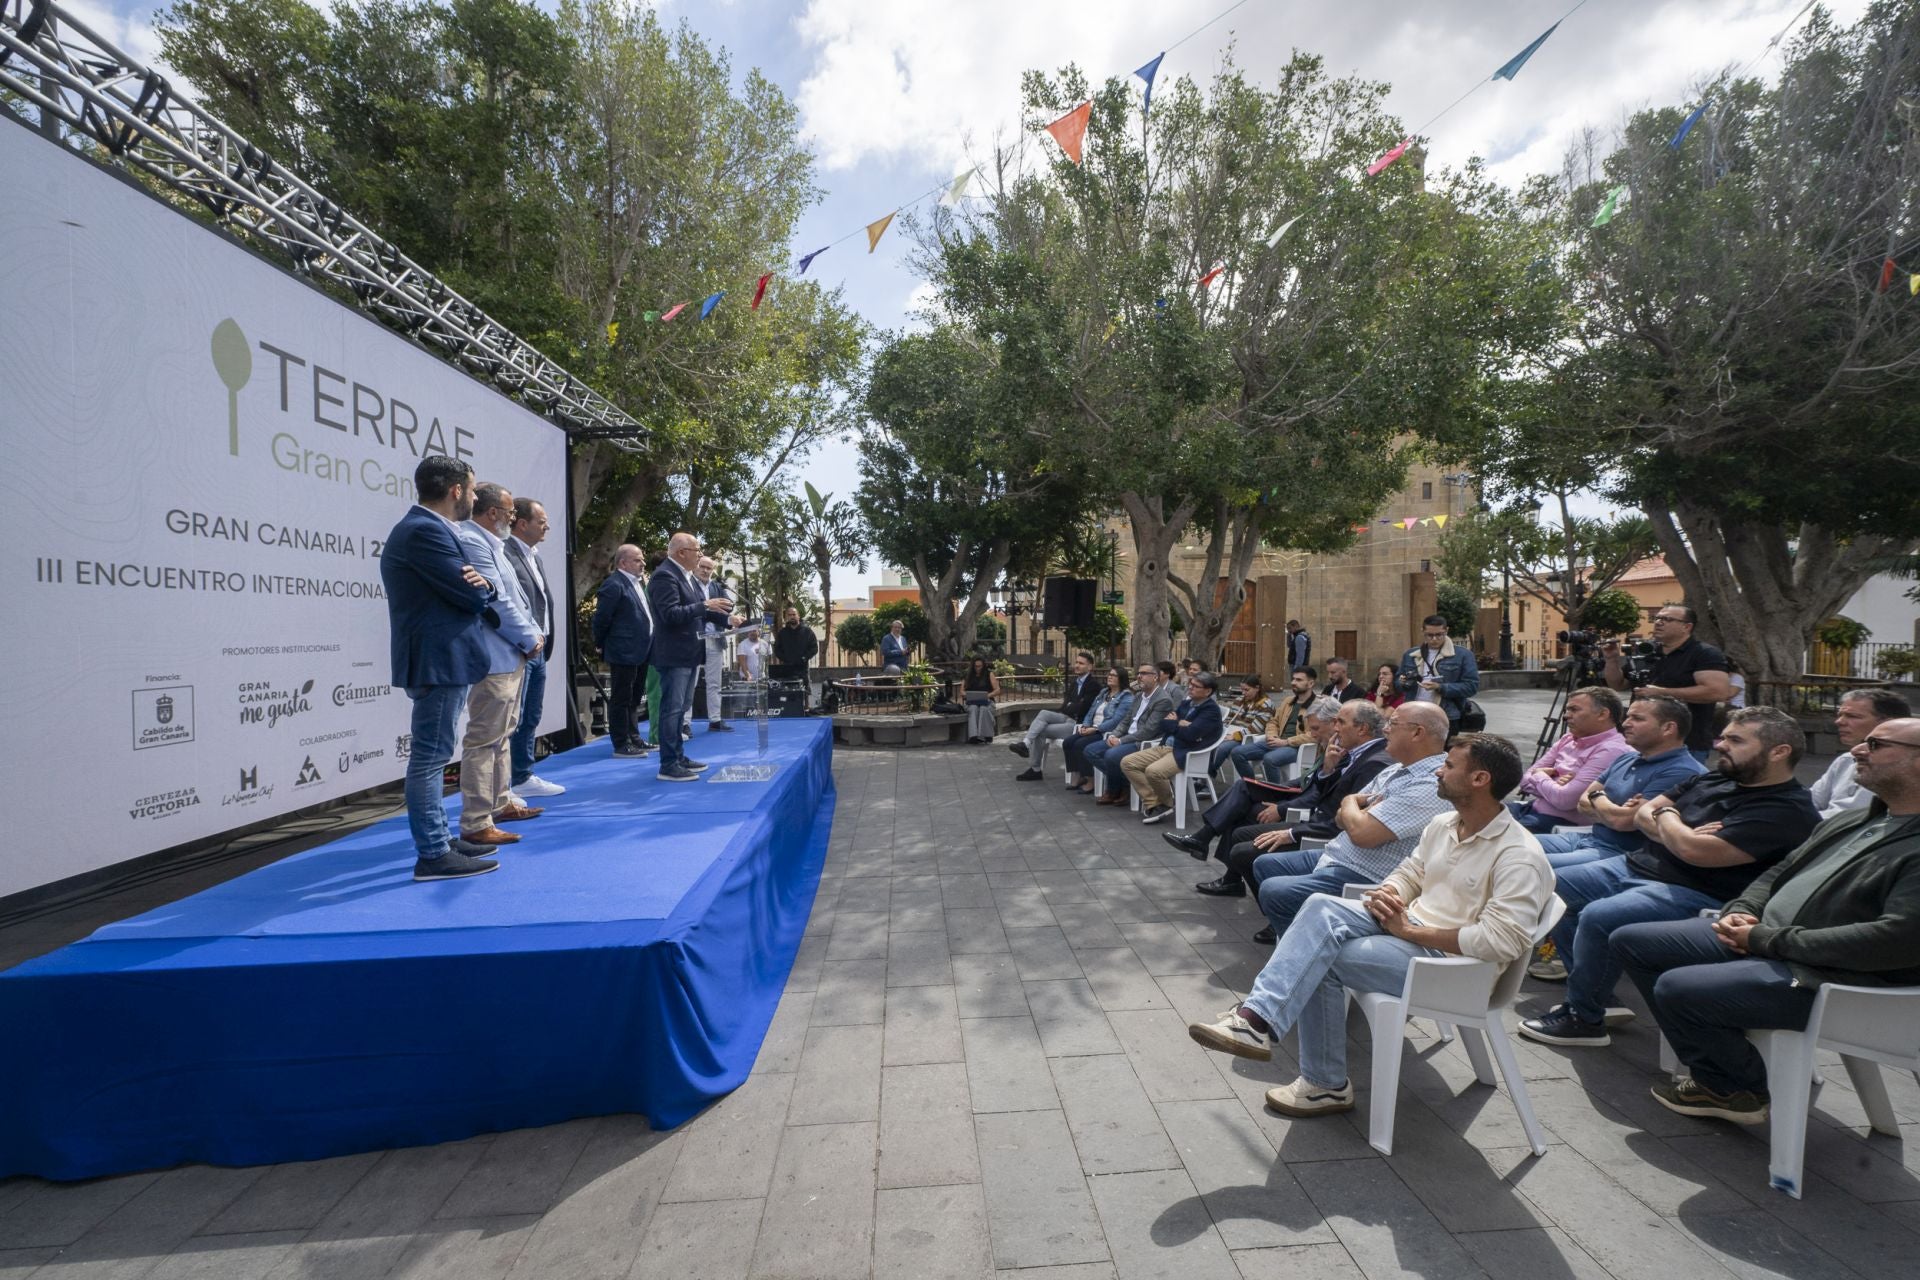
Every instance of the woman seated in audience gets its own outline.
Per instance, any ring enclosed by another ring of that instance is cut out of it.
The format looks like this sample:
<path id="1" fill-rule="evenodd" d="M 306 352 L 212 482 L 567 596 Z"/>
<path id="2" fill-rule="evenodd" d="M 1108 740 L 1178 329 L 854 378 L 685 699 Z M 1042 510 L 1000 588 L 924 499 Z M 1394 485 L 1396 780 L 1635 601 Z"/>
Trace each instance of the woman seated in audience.
<path id="1" fill-rule="evenodd" d="M 1115 666 L 1106 673 L 1104 687 L 1075 731 L 1066 739 L 1063 746 L 1067 786 L 1084 794 L 1092 794 L 1091 769 L 1084 758 L 1087 747 L 1112 733 L 1124 732 L 1133 711 L 1135 695 L 1131 690 L 1126 672 Z"/>
<path id="2" fill-rule="evenodd" d="M 1226 734 L 1229 740 L 1239 742 L 1248 736 L 1263 733 L 1266 725 L 1272 716 L 1274 708 L 1259 676 L 1254 673 L 1241 682 L 1236 700 L 1224 706 L 1226 717 Z"/>
<path id="3" fill-rule="evenodd" d="M 1405 701 L 1405 697 L 1397 689 L 1395 683 L 1397 668 L 1392 664 L 1381 664 L 1376 673 L 1376 685 L 1367 693 L 1367 699 L 1384 710 L 1398 707 Z"/>
<path id="4" fill-rule="evenodd" d="M 963 694 L 968 716 L 968 744 L 991 743 L 996 731 L 995 706 L 1002 691 L 987 659 L 977 655 L 970 660 L 963 679 Z"/>

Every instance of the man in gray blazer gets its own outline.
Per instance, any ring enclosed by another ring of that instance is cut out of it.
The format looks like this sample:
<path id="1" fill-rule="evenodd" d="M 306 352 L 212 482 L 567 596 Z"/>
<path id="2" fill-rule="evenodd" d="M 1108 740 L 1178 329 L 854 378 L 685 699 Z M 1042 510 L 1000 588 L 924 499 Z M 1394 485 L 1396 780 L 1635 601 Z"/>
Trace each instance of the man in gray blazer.
<path id="1" fill-rule="evenodd" d="M 500 484 L 484 482 L 475 487 L 472 517 L 458 526 L 455 533 L 477 571 L 493 585 L 498 595 L 484 616 L 483 639 L 490 655 L 489 674 L 471 687 L 468 697 L 468 725 L 462 742 L 460 842 L 489 852 L 521 838 L 496 826 L 497 821 L 517 821 L 536 817 L 543 811 L 517 803 L 510 798 L 510 739 L 518 723 L 526 661 L 544 649 L 545 635 L 533 619 L 530 604 L 503 547 L 513 518 L 513 496 Z"/>
<path id="2" fill-rule="evenodd" d="M 1100 770 L 1105 776 L 1107 785 L 1097 803 L 1104 805 L 1127 804 L 1129 785 L 1121 769 L 1121 762 L 1125 756 L 1158 739 L 1160 722 L 1177 706 L 1168 672 L 1151 663 L 1142 663 L 1137 670 L 1135 711 L 1121 733 L 1110 735 L 1086 748 L 1085 758 L 1090 767 Z"/>

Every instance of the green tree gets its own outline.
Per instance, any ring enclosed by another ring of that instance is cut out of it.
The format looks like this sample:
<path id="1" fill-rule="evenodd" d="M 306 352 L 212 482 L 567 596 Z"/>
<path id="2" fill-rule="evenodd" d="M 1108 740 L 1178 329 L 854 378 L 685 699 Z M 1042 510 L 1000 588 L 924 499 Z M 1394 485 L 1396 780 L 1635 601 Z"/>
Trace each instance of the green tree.
<path id="1" fill-rule="evenodd" d="M 1126 642 L 1129 629 L 1128 618 L 1118 608 L 1104 604 L 1096 604 L 1092 624 L 1084 628 L 1067 628 L 1065 634 L 1067 641 L 1074 647 L 1087 649 L 1098 655 L 1110 655 Z"/>
<path id="2" fill-rule="evenodd" d="M 1564 617 L 1569 628 L 1579 629 L 1592 625 L 1586 613 L 1594 601 L 1632 567 L 1659 549 L 1650 524 L 1638 514 L 1602 519 L 1571 515 L 1569 489 L 1562 488 L 1549 497 L 1558 506 L 1558 524 L 1545 523 L 1525 504 L 1494 512 L 1469 512 L 1455 518 L 1441 534 L 1438 567 L 1441 580 L 1462 585 L 1478 601 L 1496 581 Z"/>
<path id="3" fill-rule="evenodd" d="M 1464 638 L 1473 636 L 1477 629 L 1478 615 L 1478 598 L 1456 583 L 1442 582 L 1437 586 L 1435 612 L 1445 618 L 1451 635 Z"/>
<path id="4" fill-rule="evenodd" d="M 832 632 L 836 644 L 843 657 L 870 657 L 878 650 L 879 634 L 871 614 L 857 613 L 844 618 Z"/>
<path id="5" fill-rule="evenodd" d="M 864 572 L 867 540 L 857 509 L 845 501 L 834 501 L 831 494 L 822 494 L 809 482 L 803 482 L 805 497 L 801 535 L 806 540 L 821 587 L 825 613 L 825 628 L 832 630 L 833 600 L 831 590 L 831 570 L 835 562 L 853 562 Z"/>
<path id="6" fill-rule="evenodd" d="M 1618 588 L 1608 588 L 1596 592 L 1586 600 L 1582 616 L 1583 625 L 1604 635 L 1615 636 L 1631 635 L 1640 628 L 1644 615 L 1638 600 L 1627 592 Z"/>

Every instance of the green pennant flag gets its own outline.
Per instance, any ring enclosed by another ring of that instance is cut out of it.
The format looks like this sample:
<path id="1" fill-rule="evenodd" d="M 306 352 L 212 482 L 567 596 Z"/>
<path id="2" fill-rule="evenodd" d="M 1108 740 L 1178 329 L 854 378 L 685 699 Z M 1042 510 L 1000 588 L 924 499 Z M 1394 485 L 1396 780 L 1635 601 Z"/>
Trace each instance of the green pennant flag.
<path id="1" fill-rule="evenodd" d="M 1630 199 L 1629 188 L 1625 183 L 1610 190 L 1592 221 L 1591 226 L 1596 228 L 1609 224 L 1614 218 L 1622 205 Z"/>
<path id="2" fill-rule="evenodd" d="M 650 310 L 643 313 L 643 322 L 650 323 L 659 321 L 660 312 L 656 310 Z"/>

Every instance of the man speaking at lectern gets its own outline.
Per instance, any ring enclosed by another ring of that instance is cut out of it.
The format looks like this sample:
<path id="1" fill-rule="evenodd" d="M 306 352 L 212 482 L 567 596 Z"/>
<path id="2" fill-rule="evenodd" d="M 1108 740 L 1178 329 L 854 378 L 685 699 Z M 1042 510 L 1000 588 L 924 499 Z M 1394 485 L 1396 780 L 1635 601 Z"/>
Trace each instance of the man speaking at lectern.
<path id="1" fill-rule="evenodd" d="M 651 664 L 659 673 L 662 692 L 659 738 L 662 759 L 658 777 L 664 781 L 692 781 L 707 765 L 686 758 L 683 738 L 694 682 L 707 653 L 701 626 L 710 615 L 724 621 L 731 616 L 732 602 L 724 598 L 711 598 L 693 573 L 700 559 L 699 541 L 689 532 L 675 532 L 668 543 L 668 558 L 653 573 L 648 584 L 648 596 L 655 625 Z"/>

